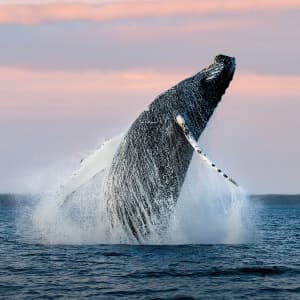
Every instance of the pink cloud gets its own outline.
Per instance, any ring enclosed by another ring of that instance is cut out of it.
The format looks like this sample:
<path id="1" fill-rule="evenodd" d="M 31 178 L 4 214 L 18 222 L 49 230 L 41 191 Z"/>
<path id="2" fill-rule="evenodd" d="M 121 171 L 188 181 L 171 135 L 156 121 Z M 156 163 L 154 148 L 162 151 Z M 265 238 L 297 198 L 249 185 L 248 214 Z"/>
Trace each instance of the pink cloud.
<path id="1" fill-rule="evenodd" d="M 153 26 L 153 24 L 149 25 L 138 26 L 123 26 L 112 30 L 113 33 L 117 34 L 122 37 L 128 39 L 141 39 L 149 41 L 152 40 L 163 39 L 167 36 L 177 36 L 177 37 L 181 34 L 197 33 L 206 32 L 211 32 L 220 30 L 224 30 L 241 28 L 250 27 L 248 26 L 256 27 L 258 26 L 257 22 L 246 20 L 242 22 L 239 20 L 229 19 L 231 20 L 204 20 L 206 21 L 197 20 L 197 22 L 185 22 L 179 26 L 167 25 Z"/>
<path id="2" fill-rule="evenodd" d="M 297 0 L 271 0 L 251 1 L 229 0 L 225 1 L 219 0 L 202 1 L 194 0 L 166 0 L 162 1 L 131 1 L 119 3 L 111 3 L 99 5 L 85 4 L 50 4 L 28 5 L 0 5 L 0 24 L 33 24 L 50 21 L 62 21 L 87 20 L 101 22 L 154 16 L 159 17 L 182 15 L 203 15 L 213 13 L 234 13 L 257 12 L 261 11 L 266 12 L 274 10 L 282 11 L 286 9 L 290 10 L 300 8 L 300 2 Z"/>
<path id="3" fill-rule="evenodd" d="M 1 82 L 0 93 L 0 117 L 34 117 L 41 116 L 45 118 L 49 116 L 59 116 L 66 117 L 100 115 L 104 113 L 112 114 L 127 113 L 129 108 L 136 113 L 141 110 L 160 93 L 191 74 L 185 73 L 164 73 L 148 70 L 105 72 L 92 71 L 79 73 L 65 72 L 37 72 L 28 70 L 0 68 L 0 78 Z M 272 96 L 276 97 L 281 96 L 284 104 L 285 97 L 293 96 L 300 97 L 300 76 L 282 76 L 249 74 L 237 73 L 225 97 L 235 96 L 244 97 L 251 96 L 253 101 L 265 101 L 263 97 L 270 96 L 267 101 L 272 101 Z"/>
<path id="4" fill-rule="evenodd" d="M 251 96 L 255 97 L 270 96 L 285 97 L 293 96 L 300 97 L 300 76 L 288 76 L 272 75 L 250 74 L 241 74 L 237 73 L 234 80 L 232 81 L 229 93 L 240 96 Z"/>

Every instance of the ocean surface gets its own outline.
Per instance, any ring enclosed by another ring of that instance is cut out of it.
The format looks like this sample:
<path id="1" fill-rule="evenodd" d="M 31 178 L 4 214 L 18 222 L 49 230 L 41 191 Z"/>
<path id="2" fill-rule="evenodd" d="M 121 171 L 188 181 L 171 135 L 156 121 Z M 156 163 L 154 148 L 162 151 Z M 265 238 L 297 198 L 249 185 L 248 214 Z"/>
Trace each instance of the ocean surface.
<path id="1" fill-rule="evenodd" d="M 32 299 L 81 298 L 86 297 L 97 299 L 293 299 L 300 299 L 300 205 L 299 197 L 292 199 L 281 196 L 260 198 L 254 196 L 252 201 L 260 202 L 256 220 L 256 238 L 248 243 L 236 244 L 153 245 L 107 245 L 103 244 L 79 245 L 47 244 L 35 241 L 20 229 L 22 212 L 32 205 L 27 200 L 7 196 L 0 196 L 0 299 Z"/>

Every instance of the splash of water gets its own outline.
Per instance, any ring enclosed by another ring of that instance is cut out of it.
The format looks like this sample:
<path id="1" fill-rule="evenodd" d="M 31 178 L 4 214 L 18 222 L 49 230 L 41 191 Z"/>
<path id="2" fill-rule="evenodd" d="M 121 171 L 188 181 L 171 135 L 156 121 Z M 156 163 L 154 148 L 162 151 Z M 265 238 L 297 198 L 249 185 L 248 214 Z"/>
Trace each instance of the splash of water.
<path id="1" fill-rule="evenodd" d="M 231 244 L 248 242 L 253 239 L 254 233 L 254 213 L 255 207 L 252 206 L 244 190 L 237 187 L 225 180 L 211 169 L 201 160 L 195 155 L 192 161 L 173 215 L 170 224 L 168 237 L 172 243 L 180 243 L 189 244 L 198 243 L 205 244 L 222 243 Z"/>
<path id="2" fill-rule="evenodd" d="M 196 156 L 194 156 L 189 169 L 178 201 L 173 210 L 167 226 L 163 231 L 154 224 L 150 226 L 151 237 L 145 242 L 151 244 L 160 244 L 237 243 L 242 243 L 250 241 L 254 233 L 253 219 L 253 208 L 248 200 L 246 195 L 241 189 L 234 186 L 213 171 Z M 38 205 L 30 214 L 31 230 L 37 240 L 44 243 L 57 244 L 134 243 L 136 242 L 127 235 L 120 223 L 112 229 L 107 216 L 105 204 L 101 196 L 107 170 L 116 149 L 116 138 L 106 143 L 106 148 L 99 150 L 93 154 L 95 158 L 89 158 L 83 165 L 83 169 L 88 167 L 90 163 L 101 162 L 104 167 L 98 172 L 93 171 L 92 174 L 84 170 L 78 170 L 75 183 L 71 176 L 71 181 L 64 184 L 62 189 L 51 191 L 43 195 Z M 68 200 L 62 205 L 62 198 L 66 198 L 66 194 Z M 79 174 L 83 174 L 81 182 Z"/>

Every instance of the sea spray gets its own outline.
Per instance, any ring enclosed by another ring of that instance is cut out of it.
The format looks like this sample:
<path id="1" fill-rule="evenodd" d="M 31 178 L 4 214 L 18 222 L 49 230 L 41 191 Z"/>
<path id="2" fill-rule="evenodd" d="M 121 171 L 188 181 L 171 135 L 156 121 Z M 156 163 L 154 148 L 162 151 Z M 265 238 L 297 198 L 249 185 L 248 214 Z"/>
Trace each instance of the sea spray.
<path id="1" fill-rule="evenodd" d="M 231 184 L 213 171 L 196 156 L 194 156 L 191 163 L 177 203 L 171 210 L 171 215 L 166 215 L 166 224 L 162 225 L 151 222 L 149 239 L 143 242 L 149 244 L 196 244 L 203 243 L 207 244 L 216 243 L 243 243 L 251 240 L 254 232 L 253 223 L 253 209 L 244 191 Z M 61 195 L 66 195 L 64 190 L 60 188 L 49 191 L 42 195 L 39 203 L 30 214 L 30 221 L 35 239 L 43 243 L 58 244 L 137 243 L 126 232 L 121 224 L 115 222 L 115 226 L 111 228 L 102 194 L 107 169 L 104 169 L 100 172 L 95 174 L 92 178 L 79 184 L 77 189 L 71 192 L 62 203 Z M 100 160 L 111 160 L 115 147 L 112 147 L 111 153 L 107 155 L 106 151 L 99 150 L 95 163 Z M 107 147 L 111 147 L 113 140 L 106 142 Z M 73 184 L 67 183 L 68 189 Z M 76 174 L 81 174 L 79 170 Z M 115 215 L 115 220 L 119 219 Z"/>
<path id="2" fill-rule="evenodd" d="M 38 234 L 37 238 L 45 243 L 56 244 L 84 244 L 107 243 L 109 242 L 107 222 L 105 215 L 105 210 L 103 206 L 103 201 L 101 201 L 101 195 L 104 173 L 100 172 L 76 190 L 70 193 L 63 204 L 61 200 L 61 187 L 47 192 L 42 195 L 40 200 L 31 215 L 31 221 L 36 233 Z"/>
<path id="3" fill-rule="evenodd" d="M 235 243 L 241 243 L 249 241 L 253 236 L 252 208 L 249 202 L 248 198 L 243 190 L 231 184 L 213 171 L 195 155 L 192 161 L 179 198 L 170 222 L 168 237 L 170 243 L 196 244 Z"/>
<path id="4" fill-rule="evenodd" d="M 31 213 L 29 217 L 32 226 L 32 230 L 35 240 L 45 243 L 56 244 L 84 244 L 107 243 L 117 243 L 124 242 L 126 235 L 121 227 L 117 228 L 112 233 L 109 229 L 109 220 L 107 220 L 106 208 L 102 199 L 102 191 L 107 171 L 122 135 L 120 135 L 107 141 L 91 155 L 81 161 L 80 168 L 76 171 L 66 180 L 58 181 L 55 188 L 52 188 L 40 195 L 40 200 L 38 204 Z"/>

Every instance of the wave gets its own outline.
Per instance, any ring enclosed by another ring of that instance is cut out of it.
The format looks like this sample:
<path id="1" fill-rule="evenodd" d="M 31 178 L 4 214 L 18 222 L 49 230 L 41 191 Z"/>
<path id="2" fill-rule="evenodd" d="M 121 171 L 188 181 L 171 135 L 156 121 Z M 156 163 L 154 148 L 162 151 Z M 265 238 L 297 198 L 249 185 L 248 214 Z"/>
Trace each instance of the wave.
<path id="1" fill-rule="evenodd" d="M 179 270 L 173 269 L 162 270 L 156 271 L 136 271 L 126 275 L 123 277 L 134 278 L 151 278 L 174 277 L 190 277 L 188 278 L 196 277 L 200 277 L 235 276 L 247 275 L 264 276 L 268 276 L 288 274 L 299 274 L 299 270 L 280 266 L 270 266 L 260 267 L 255 266 L 251 267 L 231 268 L 215 268 L 212 270 L 191 270 L 189 271 L 185 270 L 184 272 Z"/>
<path id="2" fill-rule="evenodd" d="M 254 194 L 248 196 L 250 202 L 257 203 L 264 205 L 271 206 L 289 206 L 287 207 L 296 206 L 300 206 L 300 195 L 298 194 Z M 10 193 L 5 194 L 0 194 L 0 206 L 3 207 L 25 206 L 29 205 L 31 206 L 36 205 L 38 201 L 41 196 L 37 195 L 18 194 Z"/>
<path id="3" fill-rule="evenodd" d="M 12 207 L 33 206 L 37 204 L 38 200 L 38 196 L 31 195 L 13 194 L 0 194 L 0 207 Z"/>
<path id="4" fill-rule="evenodd" d="M 262 195 L 253 195 L 249 198 L 253 201 L 264 205 L 281 206 L 300 206 L 300 195 L 296 194 L 292 195 L 269 194 L 266 194 Z"/>

